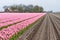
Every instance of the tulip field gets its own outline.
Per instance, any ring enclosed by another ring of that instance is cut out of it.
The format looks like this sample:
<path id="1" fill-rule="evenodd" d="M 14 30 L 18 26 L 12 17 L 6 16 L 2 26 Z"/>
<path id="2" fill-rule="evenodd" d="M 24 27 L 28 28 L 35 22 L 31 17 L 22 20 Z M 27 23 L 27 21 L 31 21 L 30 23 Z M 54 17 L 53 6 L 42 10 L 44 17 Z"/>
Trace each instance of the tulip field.
<path id="1" fill-rule="evenodd" d="M 31 24 L 33 23 L 46 14 L 47 13 L 0 13 L 0 40 L 10 40 L 10 38 L 11 38 L 20 31 L 27 27 Z"/>

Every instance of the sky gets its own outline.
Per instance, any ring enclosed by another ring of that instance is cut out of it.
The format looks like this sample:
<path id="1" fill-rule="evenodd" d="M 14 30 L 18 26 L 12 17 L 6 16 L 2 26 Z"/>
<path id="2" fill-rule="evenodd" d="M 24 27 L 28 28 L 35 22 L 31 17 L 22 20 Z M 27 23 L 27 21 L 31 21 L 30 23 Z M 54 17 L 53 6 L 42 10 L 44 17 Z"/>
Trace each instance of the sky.
<path id="1" fill-rule="evenodd" d="M 17 5 L 22 4 L 29 5 L 29 4 L 42 6 L 43 7 L 45 11 L 51 11 L 51 10 L 55 12 L 56 12 L 60 11 L 60 0 L 0 0 L 0 11 L 3 11 L 3 6 L 15 5 L 16 4 Z"/>

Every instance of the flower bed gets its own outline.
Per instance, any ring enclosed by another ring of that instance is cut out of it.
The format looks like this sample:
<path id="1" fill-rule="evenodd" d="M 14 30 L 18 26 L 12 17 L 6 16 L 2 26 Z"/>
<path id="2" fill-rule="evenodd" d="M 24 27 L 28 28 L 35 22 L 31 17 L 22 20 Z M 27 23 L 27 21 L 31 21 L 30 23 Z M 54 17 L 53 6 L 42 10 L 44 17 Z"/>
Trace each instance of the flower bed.
<path id="1" fill-rule="evenodd" d="M 0 39 L 3 40 L 9 40 L 12 36 L 16 34 L 21 30 L 22 30 L 28 26 L 29 25 L 33 23 L 40 18 L 46 14 L 44 13 L 45 14 L 40 14 L 37 16 L 27 20 L 21 22 L 16 24 L 3 29 L 0 31 Z M 36 14 L 35 13 L 35 15 L 36 15 Z"/>

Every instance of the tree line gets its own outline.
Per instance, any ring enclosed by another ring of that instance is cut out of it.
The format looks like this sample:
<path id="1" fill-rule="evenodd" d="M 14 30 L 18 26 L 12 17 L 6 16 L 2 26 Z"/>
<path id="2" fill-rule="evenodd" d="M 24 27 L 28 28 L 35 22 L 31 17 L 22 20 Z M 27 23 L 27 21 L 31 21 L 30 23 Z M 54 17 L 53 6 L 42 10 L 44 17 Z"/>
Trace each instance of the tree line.
<path id="1" fill-rule="evenodd" d="M 4 8 L 4 12 L 43 12 L 44 8 L 43 10 L 43 7 L 36 5 L 35 6 L 31 5 L 25 5 L 19 4 L 21 5 L 16 5 L 6 6 L 2 7 Z"/>

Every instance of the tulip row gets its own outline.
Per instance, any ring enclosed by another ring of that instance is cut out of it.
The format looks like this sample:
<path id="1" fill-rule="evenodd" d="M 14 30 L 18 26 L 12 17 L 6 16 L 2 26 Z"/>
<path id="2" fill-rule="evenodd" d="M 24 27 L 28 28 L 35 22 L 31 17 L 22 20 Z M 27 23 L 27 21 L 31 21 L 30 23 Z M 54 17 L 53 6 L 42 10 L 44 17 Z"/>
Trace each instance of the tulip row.
<path id="1" fill-rule="evenodd" d="M 39 15 L 31 19 L 26 20 L 20 23 L 14 25 L 7 28 L 4 28 L 4 29 L 0 31 L 0 39 L 3 40 L 9 40 L 9 38 L 10 38 L 15 34 L 16 34 L 21 30 L 25 28 L 29 25 L 31 24 L 40 18 L 44 15 L 46 14 L 42 14 L 40 15 Z"/>
<path id="2" fill-rule="evenodd" d="M 0 12 L 0 23 L 11 21 L 17 19 L 26 19 L 37 15 L 39 15 L 34 13 L 33 16 L 32 14 L 28 14 L 22 13 L 23 14 L 18 13 L 14 14 L 6 14 L 8 13 L 1 14 Z M 2 16 L 3 16 L 3 17 L 2 18 Z"/>
<path id="3" fill-rule="evenodd" d="M 35 17 L 36 15 L 36 14 L 32 16 L 31 15 L 29 16 L 24 16 L 23 18 L 19 18 L 15 20 L 10 21 L 12 20 L 9 21 L 9 19 L 7 22 L 1 21 L 0 24 L 0 28 L 1 28 L 8 25 L 13 24 L 17 22 L 30 18 Z M 26 14 L 25 13 L 25 15 L 26 15 Z M 40 15 L 41 15 L 41 14 L 40 13 Z M 21 15 L 21 17 L 22 17 L 22 16 Z M 30 17 L 30 16 L 31 16 L 32 17 Z M 25 18 L 24 19 L 24 17 L 25 17 Z M 27 17 L 28 17 L 29 18 L 27 18 Z"/>

